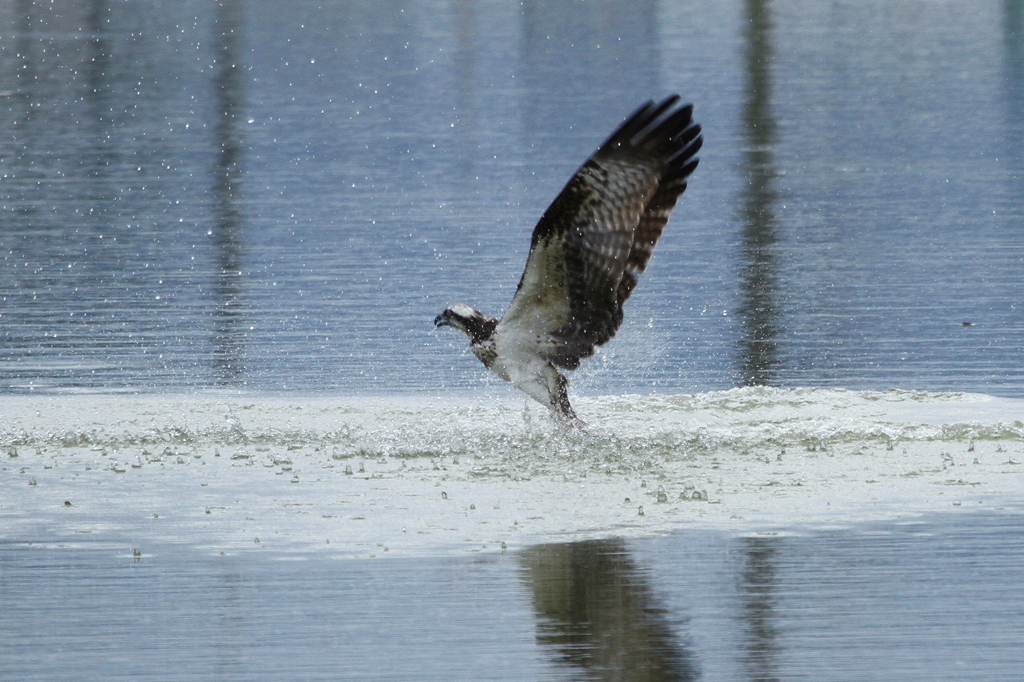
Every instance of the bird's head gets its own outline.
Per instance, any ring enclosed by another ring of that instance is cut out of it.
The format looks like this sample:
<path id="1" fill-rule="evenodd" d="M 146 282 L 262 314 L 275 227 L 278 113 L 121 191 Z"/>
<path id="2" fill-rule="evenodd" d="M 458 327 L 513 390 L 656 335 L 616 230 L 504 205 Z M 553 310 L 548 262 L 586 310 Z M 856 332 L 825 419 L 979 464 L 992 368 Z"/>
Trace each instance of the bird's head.
<path id="1" fill-rule="evenodd" d="M 456 304 L 446 309 L 434 319 L 435 327 L 450 326 L 466 334 L 472 342 L 482 341 L 490 337 L 498 323 L 497 319 L 484 314 L 465 304 Z"/>

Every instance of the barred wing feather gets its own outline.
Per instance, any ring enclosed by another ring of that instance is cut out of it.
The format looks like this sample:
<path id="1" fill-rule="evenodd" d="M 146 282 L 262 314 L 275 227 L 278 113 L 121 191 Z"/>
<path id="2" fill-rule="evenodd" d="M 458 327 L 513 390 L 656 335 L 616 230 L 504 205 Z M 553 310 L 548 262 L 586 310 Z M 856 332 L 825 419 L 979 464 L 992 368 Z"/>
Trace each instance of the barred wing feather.
<path id="1" fill-rule="evenodd" d="M 516 293 L 497 332 L 531 342 L 544 359 L 565 369 L 572 369 L 615 335 L 623 319 L 622 304 L 628 299 L 646 265 L 674 207 L 698 161 L 695 155 L 702 145 L 701 127 L 692 121 L 692 105 L 675 108 L 679 98 L 673 95 L 659 104 L 647 102 L 628 118 L 576 173 L 540 219 L 532 234 L 530 254 Z"/>

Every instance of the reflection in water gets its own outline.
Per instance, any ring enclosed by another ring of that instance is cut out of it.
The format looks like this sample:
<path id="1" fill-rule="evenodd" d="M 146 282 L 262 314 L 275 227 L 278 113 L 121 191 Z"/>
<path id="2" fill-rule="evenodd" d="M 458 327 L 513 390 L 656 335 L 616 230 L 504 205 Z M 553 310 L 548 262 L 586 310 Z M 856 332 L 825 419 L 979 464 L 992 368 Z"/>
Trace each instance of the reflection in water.
<path id="1" fill-rule="evenodd" d="M 482 171 L 474 166 L 475 156 L 471 150 L 482 144 L 478 117 L 481 113 L 477 98 L 479 93 L 474 86 L 474 76 L 479 67 L 480 47 L 479 21 L 477 3 L 467 0 L 461 0 L 453 5 L 454 33 L 457 57 L 453 64 L 453 78 L 455 106 L 462 134 L 455 139 L 459 142 L 458 162 L 461 178 L 467 178 L 477 175 Z"/>
<path id="2" fill-rule="evenodd" d="M 1003 26 L 1005 49 L 1005 81 L 1006 85 L 1010 135 L 1005 148 L 1011 164 L 1010 171 L 1012 175 L 1012 190 L 1018 199 L 1024 199 L 1024 0 L 1004 0 Z"/>
<path id="3" fill-rule="evenodd" d="M 90 37 L 87 43 L 84 68 L 85 92 L 89 125 L 83 130 L 80 156 L 84 174 L 88 177 L 90 206 L 82 217 L 83 224 L 101 235 L 115 219 L 111 208 L 117 200 L 119 181 L 118 174 L 121 161 L 111 133 L 115 126 L 113 111 L 124 105 L 113 95 L 110 73 L 115 68 L 111 59 L 113 46 L 106 19 L 110 10 L 108 0 L 92 0 L 84 18 L 84 25 Z"/>
<path id="4" fill-rule="evenodd" d="M 778 287 L 774 249 L 777 239 L 777 220 L 773 212 L 773 205 L 775 201 L 773 147 L 775 143 L 775 123 L 771 113 L 772 78 L 771 73 L 772 41 L 769 0 L 747 0 L 745 4 L 745 43 L 746 98 L 743 109 L 743 120 L 746 139 L 743 154 L 743 163 L 746 180 L 743 190 L 741 249 L 741 304 L 738 312 L 743 326 L 743 334 L 740 342 L 741 380 L 744 386 L 767 385 L 772 383 L 779 363 L 777 337 L 780 331 L 775 293 Z"/>
<path id="5" fill-rule="evenodd" d="M 743 659 L 748 671 L 750 679 L 759 682 L 770 682 L 778 679 L 778 655 L 780 648 L 774 623 L 776 616 L 775 611 L 777 582 L 774 562 L 777 549 L 776 540 L 767 538 L 746 538 L 746 560 L 741 583 L 742 616 L 745 633 L 745 655 Z"/>
<path id="6" fill-rule="evenodd" d="M 216 162 L 213 172 L 213 241 L 219 268 L 214 281 L 214 289 L 217 299 L 214 320 L 213 362 L 217 384 L 236 385 L 243 383 L 244 307 L 242 300 L 243 218 L 237 204 L 241 190 L 241 169 L 242 145 L 237 125 L 243 109 L 243 94 L 241 51 L 243 12 L 240 0 L 222 0 L 219 4 L 214 25 L 216 69 L 213 81 L 214 97 L 218 118 L 214 127 Z"/>
<path id="7" fill-rule="evenodd" d="M 539 546 L 528 549 L 521 556 L 525 579 L 532 591 L 534 608 L 538 617 L 538 642 L 549 650 L 556 661 L 582 669 L 585 679 L 646 681 L 695 680 L 699 676 L 691 657 L 674 632 L 665 609 L 658 606 L 647 582 L 619 539 Z"/>
<path id="8" fill-rule="evenodd" d="M 214 576 L 210 576 L 210 590 L 214 598 L 210 599 L 210 605 L 213 610 L 211 620 L 220 634 L 222 643 L 216 650 L 216 655 L 210 663 L 217 679 L 229 679 L 244 667 L 249 653 L 245 644 L 247 632 L 251 626 L 250 604 L 255 590 L 251 577 L 245 575 L 231 567 Z"/>
<path id="9" fill-rule="evenodd" d="M 85 66 L 86 94 L 90 108 L 90 117 L 93 127 L 93 149 L 89 150 L 93 158 L 85 160 L 89 164 L 88 175 L 94 179 L 109 176 L 111 167 L 116 167 L 117 159 L 110 146 L 109 130 L 112 123 L 110 112 L 114 110 L 115 103 L 111 101 L 107 75 L 111 68 L 110 60 L 111 48 L 105 16 L 109 9 L 107 0 L 93 0 L 85 17 L 85 25 L 90 37 L 88 41 L 88 56 Z M 108 203 L 114 198 L 114 188 L 96 180 L 92 184 L 94 196 L 99 202 Z M 97 209 L 93 215 L 98 225 L 102 225 L 103 212 Z"/>
<path id="10" fill-rule="evenodd" d="M 696 253 L 666 243 L 663 277 L 654 278 L 612 353 L 630 373 L 590 368 L 577 378 L 587 393 L 611 393 L 708 389 L 739 383 L 980 391 L 1019 396 L 1024 389 L 1019 244 L 1024 168 L 1021 1 L 997 0 L 997 12 L 970 12 L 971 31 L 953 30 L 949 3 L 922 3 L 918 11 L 886 13 L 887 31 L 870 4 L 848 3 L 841 12 L 787 12 L 762 0 L 742 0 L 743 29 L 726 26 L 716 2 L 674 11 L 658 0 L 503 3 L 328 3 L 299 0 L 285 12 L 258 11 L 247 1 L 165 3 L 101 0 L 10 1 L 0 19 L 0 392 L 188 389 L 240 381 L 253 390 L 434 393 L 438 388 L 437 341 L 421 324 L 446 286 L 477 293 L 487 308 L 508 305 L 507 283 L 520 275 L 530 227 L 564 181 L 628 105 L 678 87 L 720 122 L 739 114 L 742 150 L 730 134 L 705 162 L 740 159 L 742 169 L 690 196 L 697 214 L 734 196 L 739 209 L 719 220 L 689 222 Z M 724 353 L 716 342 L 730 323 L 717 321 L 700 344 L 682 344 L 670 327 L 641 331 L 642 319 L 681 319 L 683 302 L 720 301 L 722 267 L 737 274 L 736 343 Z M 792 190 L 801 197 L 783 216 L 780 169 L 792 151 L 808 160 Z M 462 362 L 442 378 L 446 389 L 476 393 L 480 374 Z M 823 288 L 835 278 L 830 235 L 843 236 L 843 292 Z M 826 228 L 788 239 L 789 225 L 817 225 L 816 206 L 834 206 Z M 913 38 L 906 65 L 892 55 L 891 41 Z M 935 299 L 936 273 L 955 287 L 952 298 Z M 946 168 L 970 170 L 964 182 L 947 188 Z M 857 135 L 872 115 L 880 133 L 867 141 Z M 679 57 L 696 53 L 715 57 L 698 69 Z M 721 253 L 721 234 L 737 234 L 738 248 Z M 673 268 L 675 254 L 712 267 Z M 970 249 L 958 249 L 965 228 L 979 231 Z M 910 268 L 893 268 L 879 253 L 896 253 Z M 842 343 L 842 363 L 818 356 Z M 969 119 L 978 134 L 947 135 Z M 782 281 L 789 262 L 799 263 L 799 279 Z"/>
<path id="11" fill-rule="evenodd" d="M 1003 27 L 1007 67 L 1006 80 L 1007 86 L 1010 90 L 1009 104 L 1024 104 L 1024 0 L 1004 0 Z M 1024 118 L 1024 108 L 1011 106 L 1011 116 L 1015 117 L 1015 123 L 1019 124 Z"/>

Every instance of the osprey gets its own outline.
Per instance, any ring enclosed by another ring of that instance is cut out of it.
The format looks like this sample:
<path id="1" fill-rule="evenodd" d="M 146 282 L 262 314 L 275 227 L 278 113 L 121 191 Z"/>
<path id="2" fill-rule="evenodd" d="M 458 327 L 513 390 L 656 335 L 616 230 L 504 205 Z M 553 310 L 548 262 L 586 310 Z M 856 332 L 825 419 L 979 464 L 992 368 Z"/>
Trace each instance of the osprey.
<path id="1" fill-rule="evenodd" d="M 674 94 L 658 104 L 648 101 L 626 119 L 572 177 L 541 218 L 533 232 L 526 266 L 511 304 L 502 320 L 486 315 L 465 304 L 452 305 L 435 318 L 435 327 L 451 326 L 468 335 L 471 350 L 486 367 L 551 410 L 556 417 L 571 425 L 581 424 L 568 401 L 568 381 L 558 368 L 572 370 L 615 335 L 623 319 L 623 303 L 628 299 L 644 269 L 676 203 L 698 163 L 695 155 L 702 145 L 701 127 L 692 120 L 692 105 L 676 106 L 680 98 Z"/>

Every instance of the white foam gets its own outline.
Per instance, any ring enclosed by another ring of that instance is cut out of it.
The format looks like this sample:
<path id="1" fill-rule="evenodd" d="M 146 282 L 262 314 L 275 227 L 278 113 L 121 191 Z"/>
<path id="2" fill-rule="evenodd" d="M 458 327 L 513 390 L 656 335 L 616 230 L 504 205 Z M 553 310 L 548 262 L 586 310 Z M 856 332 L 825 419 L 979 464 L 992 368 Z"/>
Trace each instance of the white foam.
<path id="1" fill-rule="evenodd" d="M 982 395 L 760 388 L 677 396 L 576 398 L 579 414 L 591 424 L 588 434 L 563 433 L 536 407 L 524 413 L 522 402 L 477 402 L 440 399 L 149 397 L 121 396 L 4 397 L 0 402 L 0 534 L 8 540 L 55 544 L 106 541 L 140 547 L 174 541 L 216 552 L 253 550 L 362 556 L 496 550 L 544 541 L 615 535 L 637 536 L 699 526 L 746 532 L 832 525 L 934 512 L 1017 507 L 1024 485 L 1024 401 Z"/>

